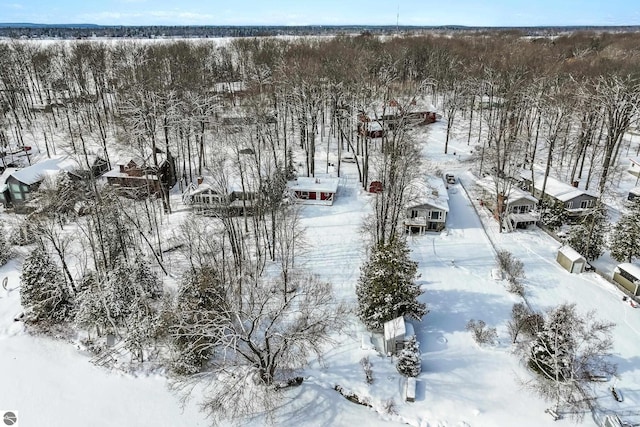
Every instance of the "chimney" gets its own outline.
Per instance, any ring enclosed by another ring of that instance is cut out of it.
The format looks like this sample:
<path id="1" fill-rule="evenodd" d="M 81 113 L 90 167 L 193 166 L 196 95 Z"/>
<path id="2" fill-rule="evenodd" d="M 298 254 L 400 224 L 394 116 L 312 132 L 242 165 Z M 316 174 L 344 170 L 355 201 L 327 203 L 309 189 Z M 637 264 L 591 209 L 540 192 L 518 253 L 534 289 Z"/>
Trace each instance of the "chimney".
<path id="1" fill-rule="evenodd" d="M 573 187 L 578 188 L 579 182 L 577 181 L 573 181 L 572 184 Z"/>
<path id="2" fill-rule="evenodd" d="M 203 182 L 203 177 L 199 176 L 198 178 L 197 176 L 197 182 L 198 186 L 202 184 Z"/>
<path id="3" fill-rule="evenodd" d="M 126 172 L 125 171 L 125 165 L 121 164 L 119 166 L 119 171 L 122 173 Z"/>

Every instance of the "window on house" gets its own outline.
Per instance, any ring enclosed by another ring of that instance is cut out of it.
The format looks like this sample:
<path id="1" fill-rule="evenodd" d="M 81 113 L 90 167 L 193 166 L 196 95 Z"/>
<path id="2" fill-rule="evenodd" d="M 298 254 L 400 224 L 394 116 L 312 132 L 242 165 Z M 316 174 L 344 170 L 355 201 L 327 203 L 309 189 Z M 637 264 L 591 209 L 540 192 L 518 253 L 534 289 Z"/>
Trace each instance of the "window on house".
<path id="1" fill-rule="evenodd" d="M 417 210 L 411 210 L 410 218 L 411 216 L 411 218 L 415 218 L 419 216 L 419 211 Z"/>
<path id="2" fill-rule="evenodd" d="M 441 219 L 441 214 L 443 214 L 439 211 L 431 211 L 430 214 L 430 218 L 433 220 L 437 220 Z"/>
<path id="3" fill-rule="evenodd" d="M 565 206 L 568 210 L 569 209 L 573 208 L 573 201 L 570 201 L 566 203 Z"/>
<path id="4" fill-rule="evenodd" d="M 307 200 L 309 197 L 309 192 L 307 191 L 301 191 L 298 193 L 298 197 L 301 199 Z"/>
<path id="5" fill-rule="evenodd" d="M 581 208 L 584 209 L 589 208 L 593 206 L 593 201 L 591 200 L 583 200 L 585 201 L 581 201 Z"/>

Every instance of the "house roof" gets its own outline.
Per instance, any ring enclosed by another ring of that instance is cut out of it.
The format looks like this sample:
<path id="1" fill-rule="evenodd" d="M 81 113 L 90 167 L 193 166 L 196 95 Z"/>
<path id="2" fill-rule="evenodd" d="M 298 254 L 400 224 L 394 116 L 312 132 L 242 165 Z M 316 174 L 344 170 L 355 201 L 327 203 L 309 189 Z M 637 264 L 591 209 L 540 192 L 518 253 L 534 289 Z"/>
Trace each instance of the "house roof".
<path id="1" fill-rule="evenodd" d="M 640 185 L 639 187 L 635 187 L 629 190 L 629 193 L 631 193 L 635 195 L 640 195 Z M 1 184 L 1 179 L 0 182 Z"/>
<path id="2" fill-rule="evenodd" d="M 640 279 L 640 265 L 629 263 L 622 263 L 617 266 L 620 269 L 624 270 L 633 276 L 639 279 Z"/>
<path id="3" fill-rule="evenodd" d="M 413 181 L 407 186 L 408 201 L 405 207 L 408 208 L 424 205 L 428 205 L 446 212 L 450 211 L 448 202 L 449 198 L 447 188 L 442 178 L 431 176 L 427 176 Z"/>
<path id="4" fill-rule="evenodd" d="M 72 158 L 65 156 L 60 156 L 51 158 L 22 169 L 17 170 L 12 175 L 15 179 L 27 185 L 31 185 L 40 181 L 46 176 L 54 175 L 62 171 L 71 172 L 78 169 L 79 167 L 78 163 Z"/>
<path id="5" fill-rule="evenodd" d="M 579 253 L 569 246 L 565 246 L 560 247 L 559 252 L 562 253 L 566 257 L 572 262 L 575 262 L 585 258 L 581 255 Z"/>
<path id="6" fill-rule="evenodd" d="M 230 194 L 234 192 L 243 192 L 248 193 L 255 192 L 251 186 L 245 185 L 244 190 L 243 189 L 242 182 L 239 177 L 232 174 L 225 176 L 227 181 L 226 184 L 218 183 L 211 177 L 202 177 L 203 182 L 199 184 L 194 183 L 189 191 L 189 195 L 197 195 L 209 191 L 215 194 L 220 194 L 223 187 L 226 187 L 223 192 Z"/>
<path id="7" fill-rule="evenodd" d="M 560 181 L 554 177 L 548 176 L 546 182 L 545 193 L 559 201 L 566 202 L 580 196 L 585 195 L 595 198 L 598 196 L 589 191 L 579 189 L 567 183 Z M 541 191 L 544 181 L 544 170 L 538 167 L 534 167 L 533 171 L 534 175 L 534 185 L 536 190 Z M 531 170 L 520 170 L 520 176 L 527 180 L 531 180 Z"/>
<path id="8" fill-rule="evenodd" d="M 287 182 L 287 187 L 292 190 L 299 191 L 308 191 L 317 192 L 336 193 L 338 188 L 339 180 L 338 178 L 330 177 L 297 177 L 296 179 Z"/>
<path id="9" fill-rule="evenodd" d="M 115 168 L 101 175 L 106 178 L 112 177 L 110 178 L 125 178 L 129 179 L 152 180 L 159 180 L 158 176 L 154 174 L 143 174 L 142 176 L 138 176 L 130 175 L 125 172 L 120 172 L 119 168 Z"/>
<path id="10" fill-rule="evenodd" d="M 507 205 L 512 203 L 515 201 L 524 199 L 532 202 L 538 204 L 538 199 L 529 193 L 524 191 L 517 187 L 511 186 L 507 192 L 506 196 L 507 200 Z M 491 176 L 487 176 L 483 178 L 478 180 L 477 184 L 487 191 L 494 195 L 496 192 L 496 188 L 494 178 Z"/>

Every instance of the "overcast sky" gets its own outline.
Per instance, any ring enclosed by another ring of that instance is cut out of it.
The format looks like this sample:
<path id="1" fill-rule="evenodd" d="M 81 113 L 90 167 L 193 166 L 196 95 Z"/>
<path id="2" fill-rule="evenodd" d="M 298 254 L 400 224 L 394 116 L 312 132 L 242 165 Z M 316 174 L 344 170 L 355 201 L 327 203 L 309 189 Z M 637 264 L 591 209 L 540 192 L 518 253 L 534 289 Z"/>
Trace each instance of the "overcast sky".
<path id="1" fill-rule="evenodd" d="M 0 22 L 47 23 L 87 23 L 107 25 L 330 25 L 356 24 L 385 25 L 423 25 L 511 26 L 570 25 L 640 25 L 640 6 L 638 0 L 464 0 L 395 0 L 210 0 L 0 0 Z"/>

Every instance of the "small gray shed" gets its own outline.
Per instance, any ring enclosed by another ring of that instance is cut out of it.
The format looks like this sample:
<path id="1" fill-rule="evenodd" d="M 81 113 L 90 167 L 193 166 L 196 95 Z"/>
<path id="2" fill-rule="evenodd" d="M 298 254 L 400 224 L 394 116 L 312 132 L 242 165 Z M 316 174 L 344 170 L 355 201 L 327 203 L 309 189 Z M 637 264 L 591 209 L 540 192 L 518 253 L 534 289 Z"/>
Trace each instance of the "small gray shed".
<path id="1" fill-rule="evenodd" d="M 568 246 L 562 246 L 558 251 L 557 257 L 556 261 L 564 268 L 571 273 L 580 273 L 584 271 L 587 263 L 585 258 L 572 248 Z"/>

